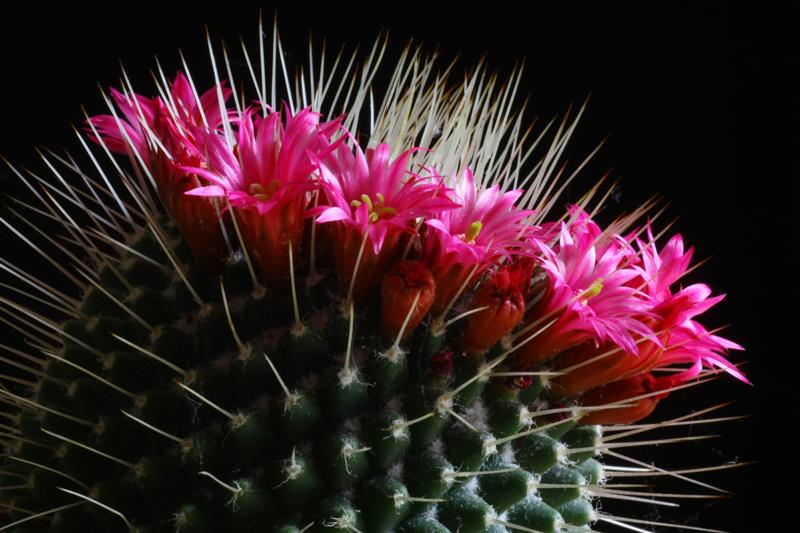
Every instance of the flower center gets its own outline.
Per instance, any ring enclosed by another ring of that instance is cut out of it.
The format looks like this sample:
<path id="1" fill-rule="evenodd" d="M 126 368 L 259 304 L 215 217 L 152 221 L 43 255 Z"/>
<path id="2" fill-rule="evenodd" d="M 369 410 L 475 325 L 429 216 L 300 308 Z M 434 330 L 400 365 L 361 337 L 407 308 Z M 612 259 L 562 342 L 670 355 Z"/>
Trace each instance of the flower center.
<path id="1" fill-rule="evenodd" d="M 580 303 L 585 306 L 592 297 L 597 296 L 601 292 L 603 288 L 603 284 L 601 278 L 593 282 L 582 294 L 580 299 Z"/>
<path id="2" fill-rule="evenodd" d="M 385 199 L 382 193 L 376 193 L 375 196 L 378 201 L 373 201 L 369 195 L 363 193 L 360 197 L 360 200 L 352 200 L 350 204 L 353 208 L 358 208 L 363 204 L 367 206 L 369 222 L 374 223 L 383 218 L 390 218 L 397 214 L 397 210 L 392 207 L 385 206 Z"/>
<path id="3" fill-rule="evenodd" d="M 469 229 L 465 236 L 465 241 L 468 243 L 474 243 L 480 233 L 482 229 L 483 225 L 481 221 L 476 221 L 469 225 Z"/>
<path id="4" fill-rule="evenodd" d="M 252 183 L 249 187 L 249 193 L 257 199 L 265 201 L 271 199 L 272 195 L 279 189 L 281 185 L 280 181 L 277 178 L 272 180 L 265 186 L 259 183 Z"/>
<path id="5" fill-rule="evenodd" d="M 481 232 L 483 225 L 481 221 L 476 221 L 471 223 L 466 233 L 462 233 L 457 235 L 457 237 L 462 239 L 465 243 L 469 244 L 473 244 Z"/>

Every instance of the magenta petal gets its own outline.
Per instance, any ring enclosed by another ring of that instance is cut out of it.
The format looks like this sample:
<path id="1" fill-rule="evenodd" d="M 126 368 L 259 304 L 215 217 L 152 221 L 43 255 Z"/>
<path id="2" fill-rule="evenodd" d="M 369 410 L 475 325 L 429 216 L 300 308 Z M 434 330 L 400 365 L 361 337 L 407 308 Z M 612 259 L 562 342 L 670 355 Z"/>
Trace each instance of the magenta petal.
<path id="1" fill-rule="evenodd" d="M 342 209 L 338 207 L 328 207 L 317 217 L 316 221 L 319 223 L 324 223 L 350 219 L 351 215 Z"/>
<path id="2" fill-rule="evenodd" d="M 225 196 L 226 191 L 221 187 L 216 185 L 207 186 L 199 187 L 184 192 L 185 195 L 193 196 L 210 197 L 221 197 Z"/>
<path id="3" fill-rule="evenodd" d="M 425 224 L 446 233 L 448 232 L 447 226 L 441 221 L 437 219 L 430 219 L 430 218 L 425 220 Z"/>
<path id="4" fill-rule="evenodd" d="M 369 231 L 370 239 L 372 240 L 373 250 L 376 255 L 380 253 L 380 251 L 389 229 L 386 224 L 377 224 L 369 226 Z"/>
<path id="5" fill-rule="evenodd" d="M 195 174 L 207 180 L 217 184 L 226 190 L 228 190 L 229 184 L 226 180 L 220 177 L 217 173 L 201 168 L 185 166 L 178 166 L 177 169 L 187 174 Z"/>

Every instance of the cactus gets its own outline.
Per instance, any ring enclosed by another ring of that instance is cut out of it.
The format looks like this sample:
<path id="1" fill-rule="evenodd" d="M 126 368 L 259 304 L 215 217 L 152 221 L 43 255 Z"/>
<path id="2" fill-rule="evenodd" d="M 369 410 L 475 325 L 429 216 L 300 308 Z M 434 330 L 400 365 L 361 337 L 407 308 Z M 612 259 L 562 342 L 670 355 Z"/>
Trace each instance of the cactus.
<path id="1" fill-rule="evenodd" d="M 321 77 L 307 80 L 283 106 L 257 85 L 258 105 L 224 107 L 233 93 L 222 81 L 200 97 L 187 72 L 168 87 L 162 75 L 158 98 L 137 97 L 128 82 L 108 100 L 110 115 L 88 117 L 81 143 L 96 173 L 81 170 L 73 159 L 52 154 L 44 158 L 58 182 L 37 184 L 11 165 L 43 205 L 34 209 L 60 223 L 69 236 L 38 235 L 55 250 L 49 253 L 28 237 L 37 225 L 3 224 L 41 253 L 63 280 L 50 282 L 3 260 L 20 299 L 1 298 L 11 326 L 32 341 L 1 360 L 20 373 L 4 377 L 0 401 L 16 409 L 2 429 L 5 458 L 0 461 L 0 492 L 10 531 L 255 532 L 574 532 L 595 530 L 596 524 L 658 525 L 642 518 L 615 516 L 598 507 L 598 498 L 660 503 L 657 495 L 612 480 L 620 474 L 646 475 L 656 470 L 603 466 L 603 452 L 627 459 L 615 449 L 702 439 L 698 437 L 625 438 L 659 428 L 690 424 L 718 406 L 662 423 L 641 423 L 671 391 L 699 384 L 718 371 L 746 380 L 725 354 L 738 345 L 709 333 L 693 318 L 718 301 L 703 284 L 675 289 L 692 260 L 679 235 L 658 247 L 650 225 L 637 222 L 646 209 L 619 218 L 603 231 L 592 217 L 603 196 L 599 185 L 565 213 L 550 212 L 558 197 L 556 162 L 576 123 L 565 120 L 528 180 L 518 154 L 530 145 L 508 111 L 515 79 L 502 90 L 476 86 L 480 68 L 442 102 L 441 81 L 406 76 L 418 56 L 407 50 L 370 130 L 369 150 L 362 151 L 355 132 L 379 55 L 380 42 L 359 72 L 336 81 L 346 90 L 352 78 L 356 87 L 335 106 Z M 111 157 L 111 152 L 126 154 L 130 169 Z M 84 185 L 65 181 L 69 169 Z M 486 104 L 468 115 L 473 99 Z"/>

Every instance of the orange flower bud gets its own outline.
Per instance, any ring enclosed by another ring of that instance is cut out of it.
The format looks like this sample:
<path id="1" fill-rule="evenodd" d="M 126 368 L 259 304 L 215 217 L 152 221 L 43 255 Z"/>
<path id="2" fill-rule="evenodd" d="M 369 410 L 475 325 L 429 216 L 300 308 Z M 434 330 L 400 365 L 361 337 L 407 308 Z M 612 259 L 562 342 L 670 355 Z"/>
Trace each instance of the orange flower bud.
<path id="1" fill-rule="evenodd" d="M 381 328 L 383 336 L 395 340 L 408 316 L 408 322 L 403 333 L 403 338 L 407 337 L 428 313 L 435 298 L 435 285 L 433 276 L 427 267 L 419 261 L 402 261 L 395 264 L 384 276 L 381 289 Z M 411 310 L 416 298 L 416 306 Z"/>
<path id="2" fill-rule="evenodd" d="M 485 307 L 482 311 L 470 315 L 465 319 L 464 332 L 459 344 L 464 351 L 475 354 L 485 352 L 511 331 L 523 317 L 525 310 L 524 290 L 531 277 L 531 263 L 522 261 L 496 272 L 481 284 L 470 303 L 469 308 L 474 309 Z"/>

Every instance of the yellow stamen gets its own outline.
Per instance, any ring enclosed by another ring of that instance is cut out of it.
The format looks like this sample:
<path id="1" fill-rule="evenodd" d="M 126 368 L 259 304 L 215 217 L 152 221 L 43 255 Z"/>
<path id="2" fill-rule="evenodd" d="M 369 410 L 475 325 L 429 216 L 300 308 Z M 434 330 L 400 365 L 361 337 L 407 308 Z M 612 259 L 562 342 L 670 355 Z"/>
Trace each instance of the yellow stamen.
<path id="1" fill-rule="evenodd" d="M 394 207 L 385 206 L 385 196 L 381 193 L 376 193 L 375 196 L 378 201 L 374 201 L 368 194 L 363 194 L 360 196 L 360 200 L 352 200 L 350 203 L 351 207 L 358 209 L 363 204 L 367 205 L 368 219 L 370 223 L 374 223 L 385 217 L 390 217 L 396 215 L 398 211 Z"/>
<path id="2" fill-rule="evenodd" d="M 259 200 L 269 200 L 276 191 L 282 186 L 278 179 L 272 179 L 266 186 L 266 187 L 259 183 L 252 183 L 249 187 L 249 193 Z"/>
<path id="3" fill-rule="evenodd" d="M 374 209 L 373 203 L 370 197 L 366 194 L 362 194 L 360 198 L 361 198 L 362 202 L 366 204 L 368 209 L 368 212 L 372 213 Z"/>
<path id="4" fill-rule="evenodd" d="M 603 285 L 602 280 L 598 279 L 585 291 L 584 295 L 587 299 L 593 297 L 597 295 L 602 291 Z"/>
<path id="5" fill-rule="evenodd" d="M 465 236 L 464 240 L 469 243 L 473 243 L 480 233 L 482 229 L 483 225 L 481 221 L 476 221 L 471 224 L 467 233 Z"/>
<path id="6" fill-rule="evenodd" d="M 583 305 L 587 305 L 589 299 L 600 294 L 603 288 L 603 284 L 601 278 L 593 282 L 581 295 L 580 303 Z"/>

